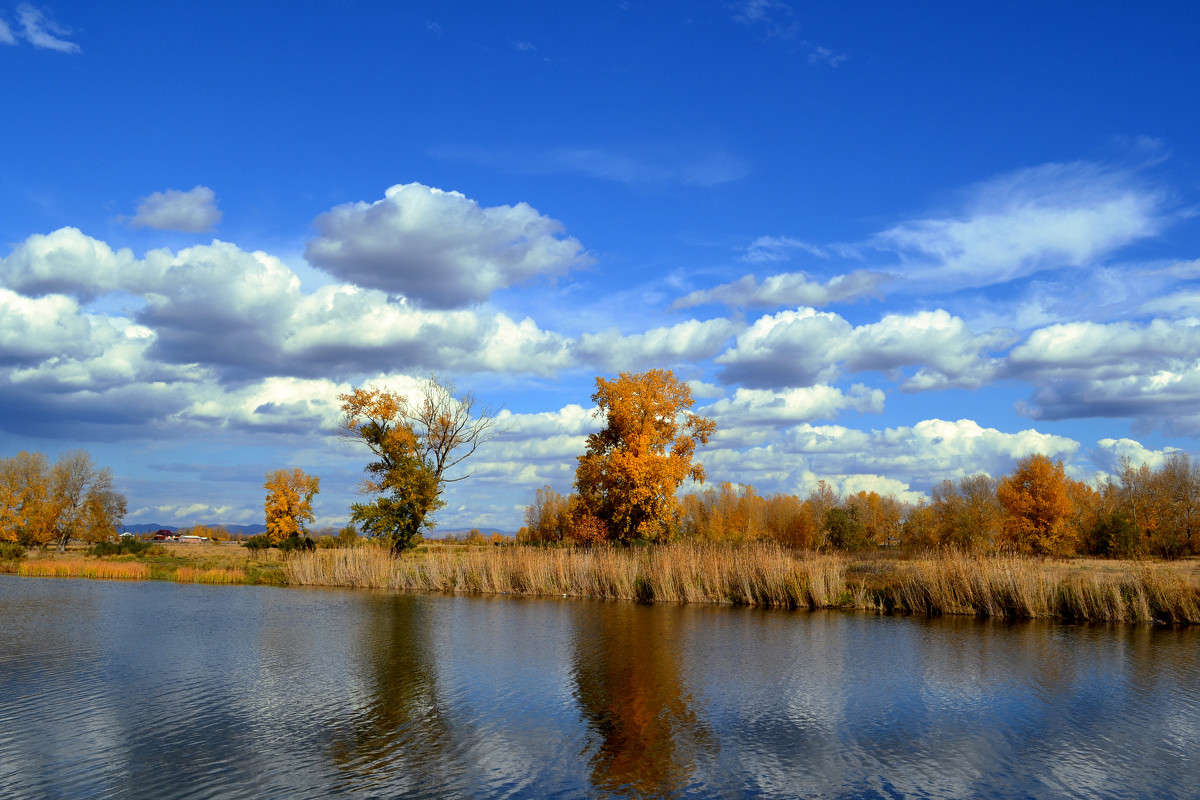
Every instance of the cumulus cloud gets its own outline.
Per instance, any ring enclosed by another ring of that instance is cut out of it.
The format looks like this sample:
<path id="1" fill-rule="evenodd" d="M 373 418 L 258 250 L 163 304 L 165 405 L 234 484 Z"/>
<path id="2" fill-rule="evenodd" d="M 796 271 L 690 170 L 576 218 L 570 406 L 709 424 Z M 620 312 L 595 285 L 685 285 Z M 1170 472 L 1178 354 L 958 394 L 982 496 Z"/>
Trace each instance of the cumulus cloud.
<path id="1" fill-rule="evenodd" d="M 733 307 L 808 306 L 818 307 L 878 295 L 881 287 L 892 278 L 884 273 L 865 270 L 857 270 L 845 275 L 838 275 L 823 283 L 811 281 L 805 272 L 777 274 L 758 282 L 753 274 L 747 275 L 734 282 L 717 286 L 710 289 L 694 291 L 674 301 L 673 308 L 687 308 L 708 303 L 719 303 Z"/>
<path id="2" fill-rule="evenodd" d="M 485 301 L 495 291 L 543 276 L 554 276 L 592 263 L 579 241 L 563 235 L 563 225 L 525 204 L 484 207 L 463 195 L 415 183 L 390 187 L 381 201 L 340 205 L 314 220 L 320 236 L 310 241 L 304 253 L 309 261 L 336 276 L 366 288 L 375 288 L 435 308 L 454 308 Z"/>
<path id="3" fill-rule="evenodd" d="M 736 338 L 735 346 L 714 359 L 725 367 L 720 377 L 727 383 L 742 383 L 753 388 L 812 385 L 832 381 L 843 367 L 853 372 L 898 370 L 903 367 L 918 366 L 917 372 L 903 382 L 902 389 L 917 391 L 954 386 L 974 388 L 992 376 L 1000 363 L 984 354 L 1011 343 L 1008 332 L 996 330 L 977 336 L 963 321 L 943 310 L 887 315 L 877 323 L 855 327 L 836 314 L 804 308 L 762 317 Z"/>
<path id="4" fill-rule="evenodd" d="M 706 321 L 689 320 L 672 326 L 656 328 L 641 334 L 622 335 L 615 329 L 597 334 L 583 334 L 572 347 L 573 354 L 578 361 L 618 370 L 642 369 L 688 361 L 701 361 L 721 352 L 729 338 L 742 327 L 731 320 L 718 318 Z"/>
<path id="5" fill-rule="evenodd" d="M 984 286 L 1013 280 L 1047 269 L 1082 266 L 1098 262 L 1125 245 L 1157 234 L 1171 221 L 1165 193 L 1140 184 L 1131 173 L 1087 163 L 1049 164 L 1012 173 L 981 184 L 968 191 L 964 210 L 956 216 L 933 217 L 905 222 L 874 235 L 869 244 L 899 256 L 911 281 L 925 283 L 937 280 L 939 290 Z"/>
<path id="6" fill-rule="evenodd" d="M 48 235 L 34 234 L 18 245 L 9 256 L 0 260 L 0 284 L 27 295 L 38 296 L 55 293 L 68 295 L 85 300 L 126 287 L 135 266 L 134 254 L 126 248 L 116 252 L 105 243 L 87 236 L 76 228 L 69 227 L 57 230 Z"/>
<path id="7" fill-rule="evenodd" d="M 1173 321 L 1156 320 L 1143 324 L 1120 322 L 1104 324 L 1081 322 L 1054 325 L 1035 331 L 1010 353 L 1004 375 L 1032 383 L 1036 387 L 1029 401 L 1019 404 L 1018 410 L 1032 418 L 1052 420 L 1089 417 L 1134 417 L 1144 426 L 1190 434 L 1200 432 L 1200 326 L 1200 319 L 1188 318 Z"/>
<path id="8" fill-rule="evenodd" d="M 725 367 L 720 377 L 724 383 L 740 383 L 752 388 L 804 386 L 831 382 L 838 372 L 837 359 L 829 356 L 830 349 L 852 333 L 853 327 L 838 315 L 809 308 L 802 308 L 762 317 L 737 336 L 735 345 L 714 360 Z"/>
<path id="9" fill-rule="evenodd" d="M 43 11 L 29 4 L 18 5 L 17 12 L 22 37 L 36 48 L 53 50 L 66 53 L 78 53 L 82 50 L 79 45 L 62 37 L 71 35 L 71 31 L 58 24 Z M 3 40 L 3 33 L 7 32 L 11 40 L 12 32 L 5 26 L 5 31 L 0 31 L 0 40 Z"/>
<path id="10" fill-rule="evenodd" d="M 1166 462 L 1171 453 L 1179 452 L 1178 448 L 1169 447 L 1158 450 L 1147 448 L 1138 441 L 1127 438 L 1105 438 L 1098 441 L 1096 447 L 1089 454 L 1091 460 L 1094 465 L 1107 474 L 1114 475 L 1118 473 L 1122 459 L 1127 459 L 1135 468 L 1144 464 L 1153 469 L 1158 469 Z"/>
<path id="11" fill-rule="evenodd" d="M 703 408 L 704 413 L 718 421 L 718 430 L 757 425 L 788 425 L 820 419 L 835 418 L 843 409 L 850 408 L 859 411 L 877 413 L 883 410 L 884 391 L 856 384 L 848 395 L 835 386 L 823 385 L 788 389 L 780 391 L 738 388 L 732 397 L 722 399 Z"/>
<path id="12" fill-rule="evenodd" d="M 31 237 L 0 262 L 0 285 L 13 287 L 5 297 L 13 319 L 28 319 L 18 329 L 42 332 L 19 345 L 23 358 L 63 345 L 69 328 L 75 350 L 65 349 L 59 353 L 85 352 L 98 328 L 84 321 L 80 304 L 109 293 L 124 292 L 138 299 L 131 319 L 153 333 L 145 357 L 169 366 L 206 365 L 240 380 L 269 375 L 340 377 L 383 370 L 442 370 L 551 373 L 577 362 L 566 337 L 540 329 L 533 320 L 471 310 L 425 310 L 389 299 L 385 293 L 343 284 L 323 286 L 311 293 L 303 293 L 298 276 L 278 258 L 262 251 L 250 252 L 221 241 L 176 251 L 156 249 L 137 260 L 129 250 L 118 251 L 71 228 Z M 19 344 L 12 344 L 6 358 L 16 359 Z M 47 298 L 40 306 L 32 302 L 37 296 Z"/>
<path id="13" fill-rule="evenodd" d="M 215 193 L 208 187 L 199 185 L 188 191 L 170 190 L 155 192 L 141 199 L 131 223 L 134 227 L 144 227 L 193 233 L 210 232 L 222 218 L 222 214 L 217 207 Z"/>
<path id="14" fill-rule="evenodd" d="M 719 438 L 700 455 L 712 481 L 748 482 L 763 491 L 781 491 L 804 494 L 814 488 L 818 479 L 828 480 L 842 491 L 872 490 L 868 486 L 892 485 L 903 491 L 925 491 L 942 478 L 956 479 L 982 471 L 994 475 L 1007 474 L 1018 460 L 1038 452 L 1064 460 L 1078 451 L 1078 441 L 1029 429 L 1011 433 L 980 425 L 970 418 L 953 421 L 930 419 L 908 426 L 869 430 L 861 430 L 838 425 L 797 424 L 761 445 L 747 448 L 723 446 Z"/>

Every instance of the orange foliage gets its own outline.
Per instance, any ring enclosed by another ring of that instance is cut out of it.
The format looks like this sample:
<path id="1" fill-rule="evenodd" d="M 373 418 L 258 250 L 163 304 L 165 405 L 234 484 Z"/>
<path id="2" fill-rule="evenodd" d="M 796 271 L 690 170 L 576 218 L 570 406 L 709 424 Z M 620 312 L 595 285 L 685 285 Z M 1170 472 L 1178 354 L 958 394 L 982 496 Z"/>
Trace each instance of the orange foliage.
<path id="1" fill-rule="evenodd" d="M 592 399 L 597 405 L 597 415 L 606 418 L 605 428 L 588 436 L 586 453 L 579 458 L 575 484 L 585 511 L 603 521 L 611 537 L 621 541 L 666 539 L 678 521 L 679 509 L 676 491 L 686 478 L 702 483 L 705 475 L 702 465 L 692 463 L 697 444 L 705 444 L 715 430 L 715 422 L 692 414 L 693 399 L 689 387 L 668 370 L 657 369 L 635 374 L 622 372 L 616 380 L 598 378 Z"/>
<path id="2" fill-rule="evenodd" d="M 305 529 L 304 524 L 314 519 L 312 500 L 319 490 L 319 478 L 314 475 L 310 476 L 299 468 L 275 470 L 267 474 L 264 488 L 268 491 L 264 504 L 268 539 L 275 545 L 291 537 L 300 535 Z"/>
<path id="3" fill-rule="evenodd" d="M 1045 455 L 1035 454 L 1020 461 L 1012 474 L 1001 481 L 997 488 L 997 498 L 1005 509 L 1002 537 L 1002 545 L 1007 549 L 1036 554 L 1060 554 L 1072 552 L 1074 548 L 1074 532 L 1068 524 L 1073 510 L 1064 468 L 1061 461 L 1053 462 Z"/>

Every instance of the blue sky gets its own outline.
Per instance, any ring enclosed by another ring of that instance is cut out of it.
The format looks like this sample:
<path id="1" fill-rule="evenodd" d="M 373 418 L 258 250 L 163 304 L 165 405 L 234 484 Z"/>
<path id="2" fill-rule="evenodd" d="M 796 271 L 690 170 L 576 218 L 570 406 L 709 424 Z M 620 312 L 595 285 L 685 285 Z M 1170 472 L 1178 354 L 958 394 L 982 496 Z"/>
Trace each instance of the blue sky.
<path id="1" fill-rule="evenodd" d="M 731 2 L 297 3 L 285 10 L 217 2 L 168 4 L 0 4 L 0 454 L 84 448 L 115 470 L 134 523 L 261 522 L 264 473 L 295 465 L 322 477 L 318 525 L 345 521 L 367 454 L 333 435 L 339 393 L 370 381 L 408 393 L 431 370 L 503 409 L 506 433 L 469 461 L 471 478 L 450 486 L 440 526 L 515 529 L 537 487 L 568 491 L 585 435 L 596 427 L 589 400 L 596 376 L 665 366 L 692 384 L 699 411 L 716 419 L 719 434 L 700 454 L 711 479 L 806 495 L 822 478 L 844 493 L 867 489 L 914 500 L 940 479 L 1006 471 L 1033 451 L 1063 459 L 1077 478 L 1104 477 L 1123 455 L 1155 465 L 1171 450 L 1200 450 L 1200 121 L 1198 111 L 1200 6 L 1189 3 L 948 4 Z"/>

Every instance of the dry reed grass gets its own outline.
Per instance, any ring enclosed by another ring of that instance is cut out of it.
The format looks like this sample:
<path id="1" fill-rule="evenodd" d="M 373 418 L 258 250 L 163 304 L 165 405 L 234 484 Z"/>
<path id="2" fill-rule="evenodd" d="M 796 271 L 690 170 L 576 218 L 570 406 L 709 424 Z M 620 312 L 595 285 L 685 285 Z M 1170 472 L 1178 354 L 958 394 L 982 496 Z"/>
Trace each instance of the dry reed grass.
<path id="1" fill-rule="evenodd" d="M 222 568 L 202 569 L 190 567 L 178 567 L 171 579 L 179 583 L 230 584 L 242 584 L 246 582 L 245 570 Z"/>
<path id="2" fill-rule="evenodd" d="M 569 596 L 660 602 L 700 602 L 796 608 L 848 608 L 929 615 L 958 614 L 1016 619 L 1053 618 L 1075 621 L 1200 623 L 1200 577 L 1195 569 L 1131 562 L 1099 569 L 1072 567 L 1070 563 L 1011 556 L 973 556 L 946 552 L 909 561 L 874 559 L 852 561 L 843 556 L 793 552 L 773 544 L 730 545 L 679 543 L 657 547 L 576 549 L 516 547 L 498 548 L 436 548 L 394 559 L 378 548 L 334 549 L 294 555 L 283 566 L 289 584 L 455 592 Z"/>
<path id="3" fill-rule="evenodd" d="M 63 560 L 38 559 L 20 563 L 17 568 L 17 575 L 32 577 L 85 578 L 97 579 L 142 580 L 150 577 L 149 567 L 143 563 L 121 562 L 114 562 L 99 560 Z"/>
<path id="4" fill-rule="evenodd" d="M 842 557 L 812 554 L 797 558 L 774 543 L 734 547 L 700 544 L 675 544 L 658 547 L 570 549 L 564 548 L 441 548 L 393 559 L 384 551 L 371 548 L 320 551 L 294 555 L 283 566 L 289 583 L 303 585 L 330 585 L 386 589 L 570 596 L 662 602 L 707 602 L 770 606 L 822 608 L 840 604 L 845 588 Z"/>
<path id="5" fill-rule="evenodd" d="M 1053 618 L 1071 621 L 1200 623 L 1200 584 L 1195 573 L 1164 564 L 1125 562 L 1123 568 L 1079 569 L 1065 563 L 1010 556 L 974 556 L 946 553 L 896 565 L 897 581 L 882 591 L 883 605 L 924 615 L 959 614 L 1017 619 Z"/>

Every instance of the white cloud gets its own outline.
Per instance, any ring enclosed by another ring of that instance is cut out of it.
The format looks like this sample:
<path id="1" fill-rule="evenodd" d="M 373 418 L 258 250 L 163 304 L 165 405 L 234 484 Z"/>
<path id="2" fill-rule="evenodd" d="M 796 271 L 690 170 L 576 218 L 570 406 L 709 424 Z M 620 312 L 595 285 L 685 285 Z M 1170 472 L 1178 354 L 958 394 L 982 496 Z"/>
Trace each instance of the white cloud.
<path id="1" fill-rule="evenodd" d="M 199 185 L 188 191 L 170 190 L 155 192 L 141 199 L 131 223 L 134 227 L 144 227 L 193 233 L 209 232 L 221 220 L 222 214 L 217 207 L 215 193 L 208 187 Z"/>
<path id="2" fill-rule="evenodd" d="M 863 412 L 880 413 L 884 404 L 884 391 L 856 384 L 848 395 L 835 386 L 823 385 L 788 389 L 780 391 L 759 389 L 738 388 L 732 397 L 720 400 L 703 408 L 703 413 L 717 420 L 719 431 L 749 426 L 765 425 L 778 426 L 837 417 L 843 409 L 849 408 Z"/>
<path id="3" fill-rule="evenodd" d="M 4 20 L 0 19 L 0 44 L 11 45 L 16 45 L 17 41 L 10 27 Z"/>
<path id="4" fill-rule="evenodd" d="M 1097 441 L 1097 447 L 1089 454 L 1092 462 L 1107 474 L 1116 475 L 1119 471 L 1121 458 L 1128 458 L 1135 468 L 1144 464 L 1155 470 L 1163 465 L 1171 453 L 1178 452 L 1178 448 L 1170 447 L 1159 450 L 1147 448 L 1137 441 L 1129 438 L 1105 438 Z"/>
<path id="5" fill-rule="evenodd" d="M 815 487 L 817 479 L 825 479 L 844 492 L 891 486 L 898 492 L 923 491 L 944 478 L 956 479 L 982 471 L 995 475 L 1008 473 L 1019 459 L 1041 452 L 1053 458 L 1070 458 L 1080 446 L 1072 439 L 1028 429 L 1013 434 L 986 427 L 968 419 L 953 421 L 930 419 L 912 425 L 865 431 L 837 425 L 798 424 L 754 447 L 725 446 L 719 437 L 698 455 L 713 481 L 749 482 L 763 492 L 776 491 L 805 494 Z M 910 500 L 916 495 L 904 494 Z"/>
<path id="6" fill-rule="evenodd" d="M 577 360 L 616 370 L 633 370 L 707 359 L 721 352 L 729 338 L 742 326 L 730 320 L 717 318 L 706 321 L 689 320 L 672 326 L 656 328 L 641 334 L 621 335 L 616 329 L 597 334 L 583 334 L 571 348 Z"/>
<path id="7" fill-rule="evenodd" d="M 1047 269 L 1094 264 L 1127 244 L 1155 235 L 1169 223 L 1165 193 L 1140 185 L 1130 173 L 1085 163 L 1043 165 L 1005 175 L 971 188 L 965 210 L 955 217 L 934 217 L 906 222 L 875 235 L 870 242 L 874 247 L 899 254 L 909 278 L 922 286 L 936 280 L 939 290 L 1000 284 Z"/>
<path id="8" fill-rule="evenodd" d="M 733 19 L 741 24 L 757 27 L 765 32 L 768 37 L 786 39 L 795 35 L 799 30 L 799 25 L 790 19 L 793 13 L 791 6 L 781 0 L 740 0 L 732 5 Z"/>
<path id="9" fill-rule="evenodd" d="M 72 299 L 59 295 L 36 298 L 28 298 L 9 290 L 0 288 L 0 360 L 0 364 L 18 362 L 39 361 L 90 346 L 91 326 L 80 314 L 78 304 Z"/>
<path id="10" fill-rule="evenodd" d="M 17 11 L 22 36 L 36 48 L 53 50 L 66 53 L 81 53 L 80 46 L 61 37 L 70 35 L 71 31 L 59 25 L 42 11 L 29 4 L 18 5 Z"/>
<path id="11" fill-rule="evenodd" d="M 810 65 L 816 65 L 824 63 L 835 68 L 849 59 L 849 55 L 842 53 L 836 53 L 826 47 L 815 45 L 810 51 L 808 57 L 808 61 Z"/>
<path id="12" fill-rule="evenodd" d="M 483 207 L 463 195 L 414 183 L 389 187 L 381 201 L 340 205 L 314 220 L 321 235 L 309 242 L 305 252 L 310 262 L 360 286 L 384 291 L 437 308 L 452 308 L 485 301 L 495 291 L 539 277 L 559 275 L 592 262 L 577 239 L 563 236 L 563 226 L 524 203 L 508 206 Z"/>
<path id="13" fill-rule="evenodd" d="M 765 263 L 785 261 L 789 259 L 791 251 L 798 250 L 820 258 L 828 258 L 828 253 L 819 247 L 794 238 L 783 236 L 779 237 L 767 236 L 761 236 L 749 245 L 739 260 L 748 263 Z"/>
<path id="14" fill-rule="evenodd" d="M 716 358 L 714 362 L 725 366 L 721 379 L 726 383 L 741 383 L 751 388 L 794 386 L 807 386 L 832 380 L 838 372 L 837 359 L 828 355 L 833 348 L 852 333 L 853 327 L 838 315 L 806 308 L 761 317 L 737 337 L 735 346 Z"/>
<path id="15" fill-rule="evenodd" d="M 886 315 L 880 322 L 854 327 L 838 315 L 806 308 L 762 317 L 737 337 L 734 347 L 714 359 L 725 367 L 721 378 L 728 383 L 743 383 L 753 388 L 809 385 L 834 380 L 842 367 L 851 371 L 893 371 L 914 365 L 920 369 L 903 383 L 904 389 L 917 391 L 953 386 L 976 387 L 991 378 L 1000 363 L 983 354 L 1011 343 L 1007 332 L 998 330 L 979 335 L 973 333 L 962 320 L 943 310 Z"/>
<path id="16" fill-rule="evenodd" d="M 857 270 L 848 274 L 836 276 L 824 283 L 810 281 L 808 275 L 802 272 L 780 274 L 768 277 L 759 284 L 754 275 L 747 275 L 734 282 L 717 286 L 710 289 L 694 291 L 675 301 L 672 307 L 687 308 L 713 302 L 735 307 L 810 306 L 816 307 L 878 295 L 881 287 L 891 279 L 887 274 L 865 270 Z"/>
<path id="17" fill-rule="evenodd" d="M 135 258 L 129 249 L 114 251 L 105 243 L 87 236 L 77 229 L 68 227 L 57 230 L 48 235 L 34 234 L 18 245 L 9 256 L 0 260 L 0 284 L 28 295 L 63 293 L 85 300 L 125 287 L 130 279 L 130 270 L 135 268 Z"/>
<path id="18" fill-rule="evenodd" d="M 1013 349 L 1003 373 L 1005 377 L 1018 378 L 1036 387 L 1029 401 L 1020 403 L 1017 410 L 1033 418 L 1053 420 L 1090 417 L 1132 417 L 1142 426 L 1193 435 L 1200 432 L 1200 326 L 1200 319 L 1192 317 L 1174 321 L 1156 320 L 1143 324 L 1120 322 L 1105 324 L 1082 322 L 1053 325 L 1033 332 L 1024 343 Z"/>

